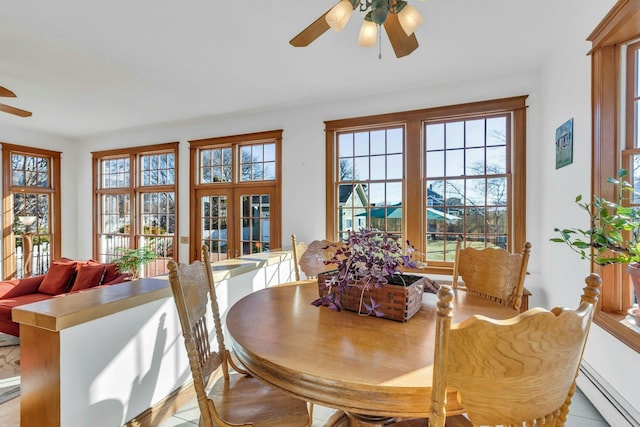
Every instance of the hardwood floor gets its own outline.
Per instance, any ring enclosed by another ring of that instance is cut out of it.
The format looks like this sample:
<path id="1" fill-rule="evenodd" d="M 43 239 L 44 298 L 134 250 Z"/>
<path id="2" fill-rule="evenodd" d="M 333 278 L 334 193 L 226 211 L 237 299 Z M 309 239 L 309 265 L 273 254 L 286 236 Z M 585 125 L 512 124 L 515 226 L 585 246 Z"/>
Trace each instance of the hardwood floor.
<path id="1" fill-rule="evenodd" d="M 566 425 L 566 427 L 609 427 L 597 411 L 580 391 L 576 390 Z M 198 425 L 199 411 L 196 401 L 194 400 L 181 409 L 173 416 L 157 427 L 192 427 Z M 317 405 L 316 405 L 314 407 L 314 414 L 313 427 L 326 427 L 325 422 L 335 410 Z"/>
<path id="2" fill-rule="evenodd" d="M 571 408 L 566 427 L 609 427 L 597 411 L 578 389 L 577 391 Z M 192 401 L 179 410 L 178 412 L 157 427 L 174 427 L 181 426 L 186 427 L 197 426 L 199 414 L 196 402 Z M 19 397 L 0 405 L 0 426 L 5 427 L 20 427 L 19 412 Z M 314 410 L 314 420 L 313 427 L 323 427 L 329 416 L 333 413 L 332 409 L 315 405 Z"/>
<path id="3" fill-rule="evenodd" d="M 19 407 L 20 397 L 9 400 L 0 406 L 0 426 L 7 427 L 19 427 L 20 423 L 20 409 Z"/>

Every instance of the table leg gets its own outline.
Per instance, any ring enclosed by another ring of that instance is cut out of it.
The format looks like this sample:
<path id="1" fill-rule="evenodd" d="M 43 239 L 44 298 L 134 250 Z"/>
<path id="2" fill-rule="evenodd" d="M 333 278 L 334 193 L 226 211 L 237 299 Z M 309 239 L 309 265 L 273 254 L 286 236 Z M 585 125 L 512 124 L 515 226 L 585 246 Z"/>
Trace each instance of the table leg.
<path id="1" fill-rule="evenodd" d="M 371 416 L 347 413 L 341 410 L 335 410 L 332 415 L 328 418 L 323 427 L 376 427 L 388 425 L 396 421 L 394 418 L 377 416 Z"/>
<path id="2" fill-rule="evenodd" d="M 335 410 L 325 423 L 323 427 L 348 427 L 348 420 L 347 416 L 344 411 L 340 410 Z"/>
<path id="3" fill-rule="evenodd" d="M 382 427 L 395 422 L 395 419 L 391 417 L 376 416 L 372 416 L 359 414 L 355 414 L 347 412 L 348 424 L 349 427 Z"/>

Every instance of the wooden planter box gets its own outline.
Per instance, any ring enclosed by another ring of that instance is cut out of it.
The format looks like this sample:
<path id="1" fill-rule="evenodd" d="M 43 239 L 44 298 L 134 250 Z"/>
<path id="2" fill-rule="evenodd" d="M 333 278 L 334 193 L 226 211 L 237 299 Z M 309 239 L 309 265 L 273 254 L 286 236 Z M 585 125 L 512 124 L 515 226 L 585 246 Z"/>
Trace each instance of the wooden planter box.
<path id="1" fill-rule="evenodd" d="M 376 309 L 383 313 L 382 318 L 405 322 L 411 318 L 421 307 L 423 293 L 426 285 L 432 283 L 427 277 L 407 274 L 403 274 L 404 283 L 395 276 L 391 278 L 389 282 L 382 287 L 364 291 L 362 296 L 362 288 L 356 285 L 346 288 L 342 296 L 342 309 L 352 311 L 365 315 L 368 313 L 363 303 L 370 303 L 370 297 L 381 306 Z M 333 274 L 332 272 L 318 274 L 319 297 L 323 297 L 329 292 L 329 288 L 325 285 L 325 281 L 330 279 Z"/>

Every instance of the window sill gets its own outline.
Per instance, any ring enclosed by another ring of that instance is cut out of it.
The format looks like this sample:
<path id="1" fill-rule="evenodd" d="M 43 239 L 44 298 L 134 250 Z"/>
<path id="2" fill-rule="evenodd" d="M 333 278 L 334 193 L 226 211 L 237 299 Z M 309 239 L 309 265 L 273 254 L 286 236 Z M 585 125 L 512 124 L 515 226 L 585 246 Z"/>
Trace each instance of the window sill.
<path id="1" fill-rule="evenodd" d="M 594 317 L 594 322 L 599 326 L 625 344 L 640 354 L 640 333 L 636 331 L 632 325 L 625 319 L 626 315 L 623 313 L 607 313 L 600 311 Z"/>

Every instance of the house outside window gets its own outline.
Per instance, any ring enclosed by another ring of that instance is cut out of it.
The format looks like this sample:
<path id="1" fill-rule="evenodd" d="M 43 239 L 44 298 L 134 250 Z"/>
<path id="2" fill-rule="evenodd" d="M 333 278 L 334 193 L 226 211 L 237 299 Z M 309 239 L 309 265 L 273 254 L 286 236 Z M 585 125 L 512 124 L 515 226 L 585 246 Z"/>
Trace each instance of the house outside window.
<path id="1" fill-rule="evenodd" d="M 4 216 L 4 231 L 3 235 L 4 251 L 3 275 L 4 279 L 29 277 L 46 273 L 51 261 L 61 256 L 60 175 L 60 152 L 13 145 L 3 143 L 3 171 L 9 171 L 8 179 L 3 180 L 4 210 L 13 214 Z"/>
<path id="2" fill-rule="evenodd" d="M 102 262 L 109 262 L 118 257 L 121 249 L 149 247 L 156 252 L 157 259 L 144 267 L 143 276 L 149 277 L 167 273 L 166 262 L 178 254 L 173 252 L 177 245 L 176 239 L 177 211 L 176 199 L 177 191 L 177 143 L 164 144 L 98 152 L 93 153 L 94 176 L 98 177 L 94 185 L 95 196 L 94 205 L 97 220 L 95 246 L 96 257 Z"/>
<path id="3" fill-rule="evenodd" d="M 338 178 L 337 186 L 339 218 L 338 238 L 342 240 L 346 239 L 348 230 L 356 231 L 363 225 L 368 227 L 393 233 L 402 233 L 403 153 L 404 129 L 399 126 L 386 128 L 339 132 L 337 134 Z M 348 226 L 349 222 L 358 224 L 358 229 Z"/>
<path id="4" fill-rule="evenodd" d="M 254 253 L 266 252 L 280 247 L 281 188 L 280 169 L 282 130 L 190 141 L 192 196 L 195 208 L 190 215 L 192 243 L 190 254 L 192 259 L 199 259 L 202 244 L 208 245 L 211 261 L 217 261 Z"/>
<path id="5" fill-rule="evenodd" d="M 510 126 L 511 119 L 509 113 L 439 121 L 427 121 L 424 125 L 425 165 L 425 187 L 427 191 L 426 214 L 427 234 L 427 262 L 438 261 L 453 262 L 457 236 L 463 236 L 467 246 L 479 248 L 490 247 L 500 247 L 505 249 L 509 234 L 511 185 L 511 164 L 508 147 L 511 143 Z"/>
<path id="6" fill-rule="evenodd" d="M 592 193 L 608 200 L 616 200 L 615 188 L 607 182 L 608 178 L 617 176 L 618 169 L 623 168 L 630 170 L 632 183 L 637 184 L 640 149 L 638 124 L 640 117 L 639 109 L 640 81 L 640 33 L 636 24 L 640 13 L 640 0 L 632 0 L 617 3 L 588 37 L 592 44 L 590 54 L 592 58 L 592 124 L 593 128 Z M 632 305 L 635 298 L 629 278 L 621 265 L 598 266 L 593 264 L 592 270 L 601 275 L 604 283 L 599 313 L 594 318 L 594 322 L 633 349 L 640 353 L 640 335 L 627 325 L 625 319 L 626 312 Z M 640 207 L 635 199 L 631 206 Z"/>
<path id="7" fill-rule="evenodd" d="M 417 249 L 428 263 L 428 271 L 446 273 L 451 271 L 455 252 L 455 242 L 458 236 L 463 236 L 465 246 L 484 247 L 521 248 L 525 241 L 524 215 L 525 193 L 525 135 L 524 120 L 525 96 L 476 103 L 326 122 L 326 141 L 332 169 L 327 182 L 327 203 L 332 213 L 327 220 L 327 239 L 344 239 L 349 229 L 368 227 L 398 235 Z"/>

